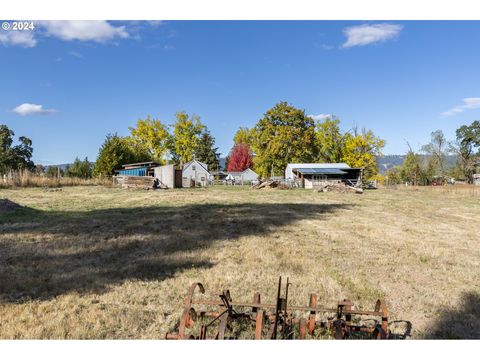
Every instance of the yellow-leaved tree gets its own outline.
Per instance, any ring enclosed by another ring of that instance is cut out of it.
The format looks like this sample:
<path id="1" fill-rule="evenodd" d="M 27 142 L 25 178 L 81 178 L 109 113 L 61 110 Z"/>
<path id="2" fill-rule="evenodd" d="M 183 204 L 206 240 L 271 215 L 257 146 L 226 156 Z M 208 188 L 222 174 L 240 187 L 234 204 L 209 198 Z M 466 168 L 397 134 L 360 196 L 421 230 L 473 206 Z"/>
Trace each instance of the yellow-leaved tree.
<path id="1" fill-rule="evenodd" d="M 190 116 L 184 111 L 176 113 L 176 121 L 173 125 L 173 146 L 172 150 L 173 160 L 177 163 L 183 164 L 192 160 L 194 157 L 199 145 L 202 132 L 205 127 L 201 122 L 199 116 L 194 115 Z"/>
<path id="2" fill-rule="evenodd" d="M 371 130 L 364 129 L 359 133 L 355 128 L 352 135 L 350 132 L 345 135 L 345 142 L 342 157 L 342 161 L 355 168 L 364 168 L 363 177 L 368 180 L 378 173 L 377 161 L 377 157 L 382 155 L 382 150 L 385 145 L 385 141 L 376 136 Z"/>
<path id="3" fill-rule="evenodd" d="M 168 156 L 170 145 L 170 137 L 167 126 L 157 119 L 152 119 L 149 115 L 144 119 L 139 119 L 137 122 L 136 127 L 129 127 L 131 135 L 130 139 L 133 143 L 143 147 L 149 152 L 154 160 L 162 164 L 164 163 Z"/>

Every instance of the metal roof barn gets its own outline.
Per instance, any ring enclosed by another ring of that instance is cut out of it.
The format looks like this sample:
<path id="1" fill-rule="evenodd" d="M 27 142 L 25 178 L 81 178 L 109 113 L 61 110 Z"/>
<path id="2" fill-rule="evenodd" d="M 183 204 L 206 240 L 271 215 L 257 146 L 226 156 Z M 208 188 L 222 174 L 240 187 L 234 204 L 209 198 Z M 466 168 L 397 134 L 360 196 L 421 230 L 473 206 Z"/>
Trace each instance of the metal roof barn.
<path id="1" fill-rule="evenodd" d="M 295 178 L 295 174 L 293 172 L 294 169 L 304 168 L 304 169 L 308 168 L 313 169 L 339 169 L 343 170 L 346 169 L 350 169 L 350 166 L 345 163 L 291 163 L 289 164 L 288 164 L 285 170 L 285 179 L 293 179 Z"/>
<path id="2" fill-rule="evenodd" d="M 294 171 L 300 173 L 307 175 L 308 174 L 317 174 L 330 175 L 335 174 L 342 175 L 340 174 L 345 174 L 348 172 L 335 168 L 295 168 Z"/>

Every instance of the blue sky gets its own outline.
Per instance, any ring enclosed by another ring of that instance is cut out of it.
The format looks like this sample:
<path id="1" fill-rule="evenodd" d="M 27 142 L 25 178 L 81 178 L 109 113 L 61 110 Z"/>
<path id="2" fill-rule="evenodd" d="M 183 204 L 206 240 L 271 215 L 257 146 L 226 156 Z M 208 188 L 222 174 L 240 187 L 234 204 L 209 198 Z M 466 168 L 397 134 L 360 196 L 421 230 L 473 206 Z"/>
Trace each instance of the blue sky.
<path id="1" fill-rule="evenodd" d="M 430 132 L 441 128 L 449 139 L 453 139 L 456 128 L 480 118 L 480 41 L 480 22 L 396 21 L 200 21 L 114 22 L 35 22 L 34 32 L 0 31 L 0 123 L 8 125 L 16 134 L 31 137 L 34 145 L 34 161 L 46 164 L 70 162 L 77 156 L 94 160 L 107 133 L 128 134 L 128 127 L 149 114 L 171 125 L 176 111 L 182 110 L 199 115 L 211 131 L 224 156 L 231 148 L 233 135 L 240 126 L 252 127 L 265 111 L 280 101 L 286 101 L 319 118 L 324 114 L 336 114 L 346 130 L 354 124 L 371 129 L 386 141 L 385 154 L 403 154 L 407 149 L 405 139 L 416 149 L 428 141 Z"/>

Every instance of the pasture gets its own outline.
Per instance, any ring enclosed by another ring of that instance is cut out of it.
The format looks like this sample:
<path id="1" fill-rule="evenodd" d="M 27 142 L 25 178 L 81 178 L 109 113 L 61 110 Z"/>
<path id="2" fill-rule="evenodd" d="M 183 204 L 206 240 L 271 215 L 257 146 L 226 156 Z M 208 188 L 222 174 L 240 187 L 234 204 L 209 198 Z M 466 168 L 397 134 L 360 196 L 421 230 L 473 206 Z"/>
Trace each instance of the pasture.
<path id="1" fill-rule="evenodd" d="M 0 339 L 159 339 L 178 325 L 187 288 L 192 282 L 201 281 L 211 296 L 228 287 L 234 299 L 250 301 L 256 291 L 261 292 L 264 300 L 275 298 L 278 275 L 289 276 L 292 283 L 290 297 L 293 304 L 308 304 L 309 293 L 318 292 L 320 304 L 331 305 L 346 297 L 362 308 L 372 309 L 377 298 L 385 297 L 392 319 L 412 322 L 410 338 L 480 338 L 480 189 L 471 187 L 404 188 L 371 190 L 361 194 L 314 193 L 310 190 L 253 190 L 243 187 L 223 187 L 150 191 L 125 190 L 99 186 L 78 186 L 50 192 L 40 188 L 0 189 L 0 198 L 10 199 L 0 209 Z"/>

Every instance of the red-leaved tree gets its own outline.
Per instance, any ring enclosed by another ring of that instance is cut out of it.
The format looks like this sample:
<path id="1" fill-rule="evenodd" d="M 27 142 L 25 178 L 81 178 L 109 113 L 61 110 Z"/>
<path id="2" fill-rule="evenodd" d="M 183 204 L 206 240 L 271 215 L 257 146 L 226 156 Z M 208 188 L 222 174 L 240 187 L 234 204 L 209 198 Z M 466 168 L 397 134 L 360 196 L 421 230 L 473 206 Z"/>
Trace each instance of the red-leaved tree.
<path id="1" fill-rule="evenodd" d="M 244 144 L 236 144 L 230 152 L 229 156 L 229 160 L 227 166 L 227 171 L 236 172 L 243 171 L 248 168 L 251 168 L 253 165 L 252 155 L 250 150 L 248 146 Z"/>

